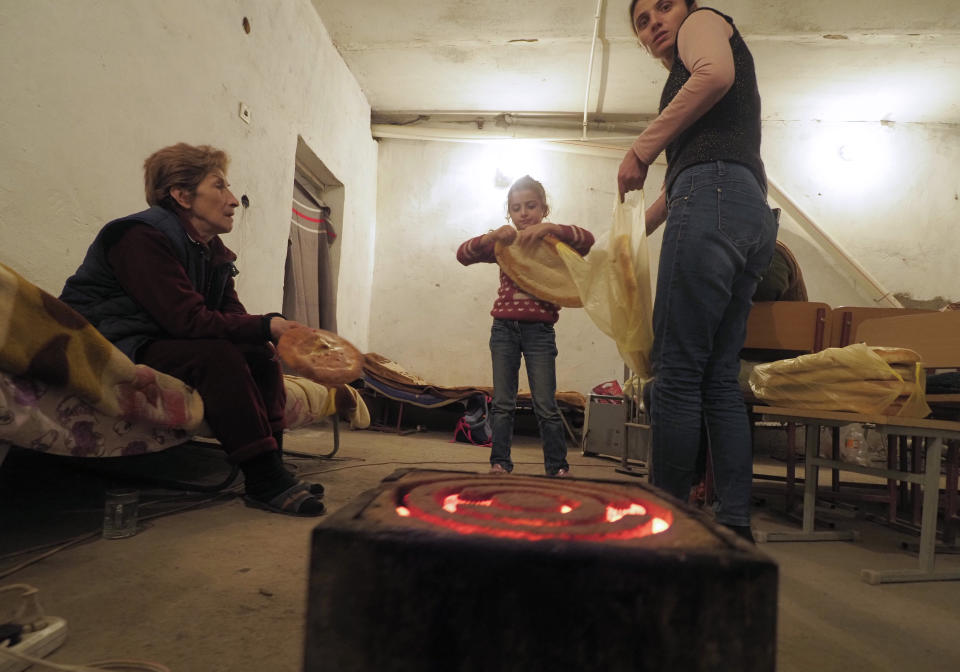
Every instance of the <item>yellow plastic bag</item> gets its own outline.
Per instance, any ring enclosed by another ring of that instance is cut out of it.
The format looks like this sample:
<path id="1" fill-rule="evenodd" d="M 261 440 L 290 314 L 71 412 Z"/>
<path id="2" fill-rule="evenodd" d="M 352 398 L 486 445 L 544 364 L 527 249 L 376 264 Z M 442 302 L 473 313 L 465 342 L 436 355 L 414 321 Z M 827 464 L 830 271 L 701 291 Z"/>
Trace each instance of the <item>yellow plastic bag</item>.
<path id="1" fill-rule="evenodd" d="M 789 407 L 925 418 L 931 411 L 925 400 L 925 371 L 916 352 L 901 348 L 872 347 L 859 343 L 840 348 L 828 348 L 819 352 L 756 366 L 750 375 L 749 384 L 755 396 L 771 404 Z"/>
<path id="2" fill-rule="evenodd" d="M 652 322 L 653 307 L 645 224 L 643 191 L 630 193 L 623 204 L 616 198 L 611 229 L 605 241 L 601 238 L 585 258 L 566 245 L 559 242 L 557 249 L 573 278 L 586 312 L 601 331 L 613 338 L 626 365 L 641 381 L 651 377 L 650 356 L 653 341 Z"/>

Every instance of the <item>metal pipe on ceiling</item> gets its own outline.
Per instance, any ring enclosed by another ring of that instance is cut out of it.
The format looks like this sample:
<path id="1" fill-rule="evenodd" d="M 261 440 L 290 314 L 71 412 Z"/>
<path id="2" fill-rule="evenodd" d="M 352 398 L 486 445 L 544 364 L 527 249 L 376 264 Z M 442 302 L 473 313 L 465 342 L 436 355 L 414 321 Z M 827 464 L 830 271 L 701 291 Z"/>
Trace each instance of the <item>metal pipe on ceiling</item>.
<path id="1" fill-rule="evenodd" d="M 386 123 L 407 117 L 420 117 L 424 119 L 455 118 L 460 120 L 491 119 L 501 116 L 505 116 L 521 118 L 560 118 L 574 120 L 580 120 L 581 114 L 577 111 L 515 111 L 473 110 L 371 110 L 371 116 L 373 123 Z M 647 122 L 655 118 L 658 114 L 638 113 L 603 113 L 602 118 L 609 122 L 638 123 Z"/>
<path id="2" fill-rule="evenodd" d="M 584 103 L 581 140 L 587 140 L 589 95 L 592 81 L 592 74 L 600 21 L 604 0 L 598 0 L 595 15 L 595 21 L 588 64 L 587 77 L 584 98 Z"/>
<path id="3" fill-rule="evenodd" d="M 435 118 L 426 114 L 421 114 L 408 121 L 394 121 L 403 118 L 393 115 L 375 115 L 370 128 L 386 132 L 390 129 L 425 129 L 429 135 L 442 128 L 441 134 L 453 137 L 462 134 L 466 140 L 476 139 L 477 131 L 481 131 L 481 135 L 490 139 L 509 139 L 527 137 L 543 137 L 542 133 L 528 132 L 519 129 L 530 128 L 545 129 L 551 133 L 556 133 L 566 139 L 569 131 L 582 130 L 582 122 L 575 117 L 568 115 L 549 117 L 510 112 L 493 116 L 479 117 L 463 116 L 453 113 Z M 646 127 L 647 119 L 627 122 L 605 121 L 588 121 L 587 127 L 593 131 L 606 135 L 631 136 L 635 139 Z"/>
<path id="4" fill-rule="evenodd" d="M 374 137 L 429 141 L 480 142 L 515 140 L 536 142 L 539 149 L 608 158 L 619 160 L 635 138 L 635 134 L 623 135 L 602 131 L 591 140 L 584 141 L 572 135 L 562 133 L 562 129 L 532 126 L 509 125 L 505 128 L 487 130 L 464 124 L 462 128 L 440 128 L 429 126 L 375 124 L 370 127 Z M 824 231 L 796 204 L 776 182 L 768 177 L 768 185 L 771 198 L 823 250 L 858 287 L 863 287 L 876 304 L 902 308 L 902 304 L 873 276 Z M 656 165 L 666 165 L 662 155 L 655 160 Z"/>
<path id="5" fill-rule="evenodd" d="M 412 125 L 372 124 L 371 134 L 376 138 L 390 138 L 420 140 L 438 140 L 466 142 L 481 142 L 511 140 L 549 142 L 553 141 L 570 142 L 579 141 L 578 133 L 572 128 L 568 129 L 546 126 L 530 126 L 511 124 L 500 126 L 479 128 L 475 125 L 467 123 L 441 125 Z M 620 149 L 621 155 L 636 138 L 636 132 L 627 133 L 596 130 L 595 137 L 608 143 L 619 142 L 627 143 Z"/>
<path id="6" fill-rule="evenodd" d="M 533 117 L 516 117 L 511 113 L 503 115 L 503 121 L 508 125 L 514 124 L 521 126 L 556 128 L 582 128 L 582 122 L 564 118 L 558 118 L 554 119 Z M 641 122 L 617 122 L 596 120 L 587 122 L 587 127 L 595 131 L 625 134 L 632 134 L 635 138 L 646 128 L 648 122 L 645 120 Z M 581 136 L 582 141 L 587 139 Z"/>

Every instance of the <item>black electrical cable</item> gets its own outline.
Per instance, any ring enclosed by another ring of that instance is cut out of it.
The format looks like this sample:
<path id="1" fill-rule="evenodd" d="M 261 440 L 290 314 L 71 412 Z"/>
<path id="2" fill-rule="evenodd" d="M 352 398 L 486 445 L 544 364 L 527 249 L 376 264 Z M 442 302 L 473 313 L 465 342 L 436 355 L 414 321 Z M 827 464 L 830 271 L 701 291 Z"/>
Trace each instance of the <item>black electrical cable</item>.
<path id="1" fill-rule="evenodd" d="M 23 630 L 23 626 L 19 624 L 14 624 L 13 622 L 0 624 L 0 646 L 15 646 L 20 643 Z M 9 645 L 3 643 L 9 640 Z"/>
<path id="2" fill-rule="evenodd" d="M 193 492 L 213 494 L 226 490 L 237 478 L 240 472 L 239 466 L 234 465 L 229 474 L 222 482 L 214 485 L 205 485 L 197 483 L 180 481 L 171 479 L 165 479 L 142 476 L 136 476 L 135 480 L 163 489 L 187 492 Z"/>
<path id="3" fill-rule="evenodd" d="M 186 482 L 173 479 L 166 479 L 138 474 L 117 472 L 99 468 L 92 465 L 83 464 L 80 468 L 84 471 L 108 478 L 124 478 L 141 483 L 163 489 L 185 492 L 193 492 L 209 494 L 214 494 L 226 490 L 238 477 L 240 470 L 237 465 L 232 465 L 231 471 L 224 480 L 216 484 L 208 485 L 192 482 Z"/>

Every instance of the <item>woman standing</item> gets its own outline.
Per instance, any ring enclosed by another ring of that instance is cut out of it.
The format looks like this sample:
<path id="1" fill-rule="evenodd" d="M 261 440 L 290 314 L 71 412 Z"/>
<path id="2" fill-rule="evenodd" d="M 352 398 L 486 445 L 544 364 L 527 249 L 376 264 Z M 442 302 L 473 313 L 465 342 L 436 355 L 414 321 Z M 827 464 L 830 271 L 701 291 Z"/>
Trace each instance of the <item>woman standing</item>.
<path id="1" fill-rule="evenodd" d="M 683 501 L 688 499 L 704 424 L 712 455 L 719 505 L 716 520 L 749 539 L 752 462 L 750 429 L 738 381 L 739 358 L 755 286 L 771 260 L 778 225 L 766 201 L 766 177 L 760 154 L 760 100 L 752 57 L 731 18 L 714 10 L 699 8 L 694 0 L 633 0 L 629 9 L 632 25 L 641 45 L 670 72 L 660 100 L 660 114 L 638 138 L 622 162 L 617 176 L 620 195 L 643 187 L 649 165 L 665 148 L 668 167 L 660 197 L 646 210 L 648 233 L 666 221 L 659 264 L 654 311 L 653 373 L 656 379 L 651 391 L 652 449 L 652 482 Z"/>

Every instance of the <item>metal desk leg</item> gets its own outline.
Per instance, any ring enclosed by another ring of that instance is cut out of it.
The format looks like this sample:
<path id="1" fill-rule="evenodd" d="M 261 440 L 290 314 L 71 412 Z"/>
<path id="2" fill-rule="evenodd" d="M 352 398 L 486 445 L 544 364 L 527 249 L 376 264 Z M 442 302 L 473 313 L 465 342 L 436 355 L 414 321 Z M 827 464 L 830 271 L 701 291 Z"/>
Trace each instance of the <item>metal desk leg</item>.
<path id="1" fill-rule="evenodd" d="M 761 542 L 802 541 L 819 541 L 856 540 L 860 537 L 856 531 L 815 531 L 815 516 L 816 500 L 819 477 L 819 468 L 814 460 L 818 456 L 820 429 L 818 424 L 805 424 L 805 465 L 803 513 L 802 532 L 761 532 L 755 533 L 755 538 Z"/>
<path id="2" fill-rule="evenodd" d="M 957 511 L 958 479 L 958 441 L 947 441 L 947 462 L 944 513 L 944 522 L 943 543 L 949 547 L 956 547 L 956 523 L 955 518 Z"/>
<path id="3" fill-rule="evenodd" d="M 888 523 L 892 524 L 896 521 L 897 515 L 897 481 L 892 478 L 887 478 L 888 498 L 888 509 L 887 513 Z M 899 443 L 898 437 L 891 435 L 887 439 L 887 469 L 894 472 L 897 468 L 897 455 Z"/>
<path id="4" fill-rule="evenodd" d="M 840 427 L 833 427 L 831 431 L 831 454 L 834 461 L 840 461 Z M 840 471 L 834 467 L 831 471 L 831 491 L 835 493 L 839 492 L 840 486 Z"/>
<path id="5" fill-rule="evenodd" d="M 339 428 L 339 419 L 336 413 L 331 416 L 331 418 L 333 433 L 333 449 L 329 452 L 325 454 L 317 455 L 317 457 L 324 458 L 331 458 L 338 452 L 340 443 Z"/>
<path id="6" fill-rule="evenodd" d="M 570 424 L 569 424 L 562 411 L 563 410 L 558 410 L 562 424 L 570 440 L 575 448 L 580 448 L 583 440 L 578 440 Z"/>
<path id="7" fill-rule="evenodd" d="M 920 569 L 932 572 L 934 568 L 937 525 L 939 502 L 939 482 L 941 459 L 943 443 L 940 438 L 929 438 L 927 442 L 927 448 L 925 454 L 925 464 L 923 490 L 923 501 L 919 561 Z"/>
<path id="8" fill-rule="evenodd" d="M 813 533 L 815 529 L 815 518 L 816 496 L 819 483 L 819 468 L 814 459 L 818 453 L 820 434 L 820 429 L 819 425 L 806 424 L 805 429 L 805 475 L 802 530 L 806 534 Z"/>
<path id="9" fill-rule="evenodd" d="M 950 580 L 960 580 L 960 571 L 935 572 L 936 524 L 938 515 L 940 467 L 943 443 L 941 438 L 927 438 L 923 487 L 922 521 L 918 565 L 918 569 L 894 570 L 862 570 L 861 576 L 864 581 L 870 584 Z"/>
<path id="10" fill-rule="evenodd" d="M 791 422 L 787 422 L 787 442 L 786 465 L 785 504 L 785 509 L 788 514 L 792 514 L 795 494 L 794 490 L 796 478 L 796 423 Z"/>
<path id="11" fill-rule="evenodd" d="M 909 472 L 908 451 L 908 436 L 900 436 L 898 440 L 899 444 L 898 459 L 899 457 L 899 471 L 904 472 Z M 906 510 L 908 503 L 909 482 L 901 480 L 899 488 L 898 510 Z"/>
<path id="12" fill-rule="evenodd" d="M 635 469 L 630 465 L 628 457 L 630 442 L 630 427 L 650 430 L 650 425 L 630 421 L 624 422 L 623 447 L 620 465 L 614 469 L 615 472 L 637 477 L 642 477 L 650 475 L 651 467 L 645 468 L 639 467 Z M 648 465 L 652 465 L 652 460 L 648 460 Z"/>
<path id="13" fill-rule="evenodd" d="M 921 524 L 922 518 L 922 499 L 920 495 L 921 484 L 917 483 L 912 483 L 910 488 L 911 510 L 911 522 L 915 525 Z M 911 440 L 912 451 L 911 455 L 912 465 L 912 471 L 920 474 L 922 461 L 925 437 L 913 436 Z"/>

